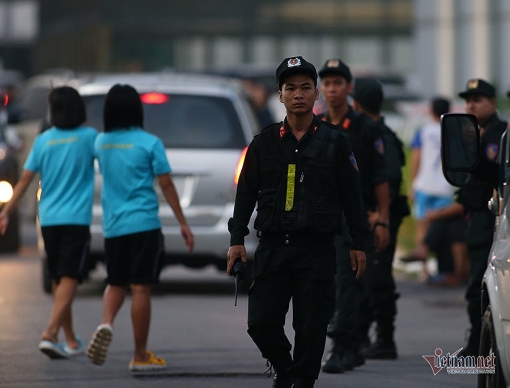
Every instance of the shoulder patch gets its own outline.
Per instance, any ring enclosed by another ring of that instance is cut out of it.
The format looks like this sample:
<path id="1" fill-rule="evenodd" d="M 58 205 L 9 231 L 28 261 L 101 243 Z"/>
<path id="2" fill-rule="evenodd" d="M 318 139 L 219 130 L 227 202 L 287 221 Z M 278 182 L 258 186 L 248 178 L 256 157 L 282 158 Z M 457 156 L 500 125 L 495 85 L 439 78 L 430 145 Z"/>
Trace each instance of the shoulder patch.
<path id="1" fill-rule="evenodd" d="M 494 162 L 497 157 L 499 149 L 499 145 L 495 143 L 489 143 L 486 148 L 486 155 L 487 159 Z"/>
<path id="2" fill-rule="evenodd" d="M 379 154 L 384 155 L 385 151 L 384 143 L 382 139 L 383 138 L 380 138 L 376 139 L 374 144 L 376 149 Z"/>
<path id="3" fill-rule="evenodd" d="M 348 157 L 350 162 L 356 170 L 358 173 L 359 171 L 359 170 L 356 159 L 353 152 L 351 152 L 351 153 Z"/>

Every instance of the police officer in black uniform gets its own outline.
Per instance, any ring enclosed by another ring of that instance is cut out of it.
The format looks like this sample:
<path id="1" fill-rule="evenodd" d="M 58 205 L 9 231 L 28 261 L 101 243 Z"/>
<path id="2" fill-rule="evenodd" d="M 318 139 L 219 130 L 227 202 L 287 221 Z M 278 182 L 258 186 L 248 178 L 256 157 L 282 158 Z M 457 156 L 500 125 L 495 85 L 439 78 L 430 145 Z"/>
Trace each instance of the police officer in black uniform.
<path id="1" fill-rule="evenodd" d="M 360 305 L 360 314 L 358 326 L 359 336 L 363 343 L 370 345 L 363 349 L 362 354 L 369 359 L 397 359 L 397 352 L 394 337 L 394 323 L 397 312 L 396 301 L 400 295 L 396 292 L 396 286 L 392 271 L 398 231 L 404 217 L 410 214 L 406 196 L 401 194 L 402 174 L 402 168 L 405 164 L 405 155 L 403 149 L 403 144 L 393 131 L 385 123 L 381 111 L 384 96 L 382 85 L 376 80 L 372 78 L 357 78 L 351 95 L 353 99 L 352 105 L 355 110 L 363 113 L 375 122 L 381 130 L 385 145 L 385 157 L 390 197 L 390 216 L 389 221 L 390 241 L 387 248 L 377 253 L 370 244 L 366 250 L 367 262 L 367 269 L 364 277 L 365 293 Z M 368 333 L 372 321 L 376 322 L 376 329 L 377 337 L 375 343 L 369 344 Z M 377 219 L 378 215 L 375 213 L 371 215 Z"/>
<path id="2" fill-rule="evenodd" d="M 363 274 L 366 263 L 364 250 L 369 229 L 364 210 L 357 163 L 346 136 L 331 125 L 318 119 L 313 113 L 314 102 L 318 99 L 317 74 L 314 66 L 299 56 L 285 59 L 276 71 L 280 100 L 285 106 L 287 115 L 284 121 L 267 127 L 255 136 L 248 149 L 238 184 L 233 217 L 229 222 L 231 245 L 227 257 L 227 274 L 231 272 L 234 263 L 239 257 L 246 264 L 244 237 L 249 233 L 247 225 L 257 202 L 257 215 L 255 224 L 260 240 L 254 256 L 253 280 L 249 293 L 248 320 L 248 332 L 264 357 L 271 363 L 275 370 L 274 387 L 312 387 L 319 374 L 326 336 L 327 326 L 333 310 L 334 296 L 335 250 L 332 237 L 340 232 L 344 212 L 350 229 L 352 240 L 350 255 L 351 272 L 358 278 Z M 294 352 L 291 356 L 291 345 L 284 331 L 285 318 L 291 298 L 293 303 L 293 325 L 295 332 Z"/>
<path id="3" fill-rule="evenodd" d="M 385 149 L 381 129 L 369 118 L 364 114 L 353 110 L 347 99 L 353 88 L 352 77 L 349 67 L 340 59 L 329 59 L 319 72 L 321 79 L 321 91 L 328 107 L 327 112 L 319 117 L 333 124 L 348 136 L 359 166 L 365 209 L 370 214 L 377 214 L 377 218 L 372 217 L 371 232 L 369 242 L 372 251 L 383 251 L 387 247 L 389 240 L 389 196 L 388 179 L 385 161 Z M 342 373 L 364 364 L 365 360 L 361 353 L 357 330 L 360 303 L 363 293 L 363 284 L 355 278 L 349 268 L 349 252 L 351 241 L 348 228 L 344 228 L 343 233 L 335 238 L 337 265 L 335 303 L 335 310 L 328 328 L 328 335 L 334 341 L 321 370 L 328 373 Z"/>
<path id="4" fill-rule="evenodd" d="M 482 322 L 481 301 L 481 286 L 493 239 L 495 216 L 488 208 L 487 204 L 493 193 L 493 187 L 497 187 L 499 166 L 497 162 L 501 138 L 508 125 L 497 116 L 495 103 L 496 93 L 494 86 L 482 79 L 472 79 L 468 81 L 466 90 L 458 94 L 460 97 L 466 100 L 466 112 L 475 115 L 480 126 L 481 140 L 481 157 L 471 180 L 459 189 L 457 201 L 469 215 L 466 240 L 468 245 L 470 265 L 470 274 L 466 294 L 468 304 L 467 308 L 471 326 L 470 334 L 467 345 L 459 354 L 463 356 L 478 356 Z"/>

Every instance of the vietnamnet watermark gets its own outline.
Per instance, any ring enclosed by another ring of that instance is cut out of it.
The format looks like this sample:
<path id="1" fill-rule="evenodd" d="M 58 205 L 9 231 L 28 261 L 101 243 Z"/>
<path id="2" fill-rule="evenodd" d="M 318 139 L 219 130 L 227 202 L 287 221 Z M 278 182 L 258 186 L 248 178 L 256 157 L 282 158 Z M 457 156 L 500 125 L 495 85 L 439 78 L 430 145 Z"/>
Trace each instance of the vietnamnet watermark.
<path id="1" fill-rule="evenodd" d="M 495 355 L 491 352 L 487 357 L 479 356 L 458 356 L 458 354 L 463 348 L 460 349 L 453 353 L 446 353 L 445 355 L 440 347 L 435 350 L 435 355 L 427 355 L 421 356 L 427 361 L 435 375 L 445 368 L 448 374 L 495 374 Z"/>

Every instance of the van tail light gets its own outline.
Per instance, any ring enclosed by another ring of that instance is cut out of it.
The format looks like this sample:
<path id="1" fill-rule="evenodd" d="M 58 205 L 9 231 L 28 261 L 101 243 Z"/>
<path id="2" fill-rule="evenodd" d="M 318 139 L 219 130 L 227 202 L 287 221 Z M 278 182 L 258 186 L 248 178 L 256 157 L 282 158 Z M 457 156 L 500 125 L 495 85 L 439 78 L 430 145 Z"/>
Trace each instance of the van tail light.
<path id="1" fill-rule="evenodd" d="M 150 93 L 145 93 L 140 96 L 142 103 L 147 104 L 163 104 L 168 102 L 170 98 L 168 95 L 162 93 L 154 92 L 148 92 Z"/>
<path id="2" fill-rule="evenodd" d="M 236 169 L 234 180 L 235 185 L 237 186 L 239 179 L 240 174 L 243 166 L 246 154 L 248 147 L 245 147 L 242 152 L 239 159 Z"/>
<path id="3" fill-rule="evenodd" d="M 3 97 L 3 101 L 4 99 L 3 104 L 5 106 L 9 105 L 8 104 L 9 99 L 8 94 L 4 94 Z"/>

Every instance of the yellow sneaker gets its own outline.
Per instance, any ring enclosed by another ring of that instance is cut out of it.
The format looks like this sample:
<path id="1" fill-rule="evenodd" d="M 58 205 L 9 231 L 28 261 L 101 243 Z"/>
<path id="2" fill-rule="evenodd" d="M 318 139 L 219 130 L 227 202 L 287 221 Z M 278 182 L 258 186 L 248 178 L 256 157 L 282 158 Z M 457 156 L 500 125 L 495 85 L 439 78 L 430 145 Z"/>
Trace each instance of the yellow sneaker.
<path id="1" fill-rule="evenodd" d="M 146 371 L 161 370 L 166 368 L 166 361 L 162 358 L 157 357 L 150 351 L 146 351 L 149 357 L 147 361 L 136 361 L 132 360 L 129 364 L 129 369 L 132 371 Z"/>

